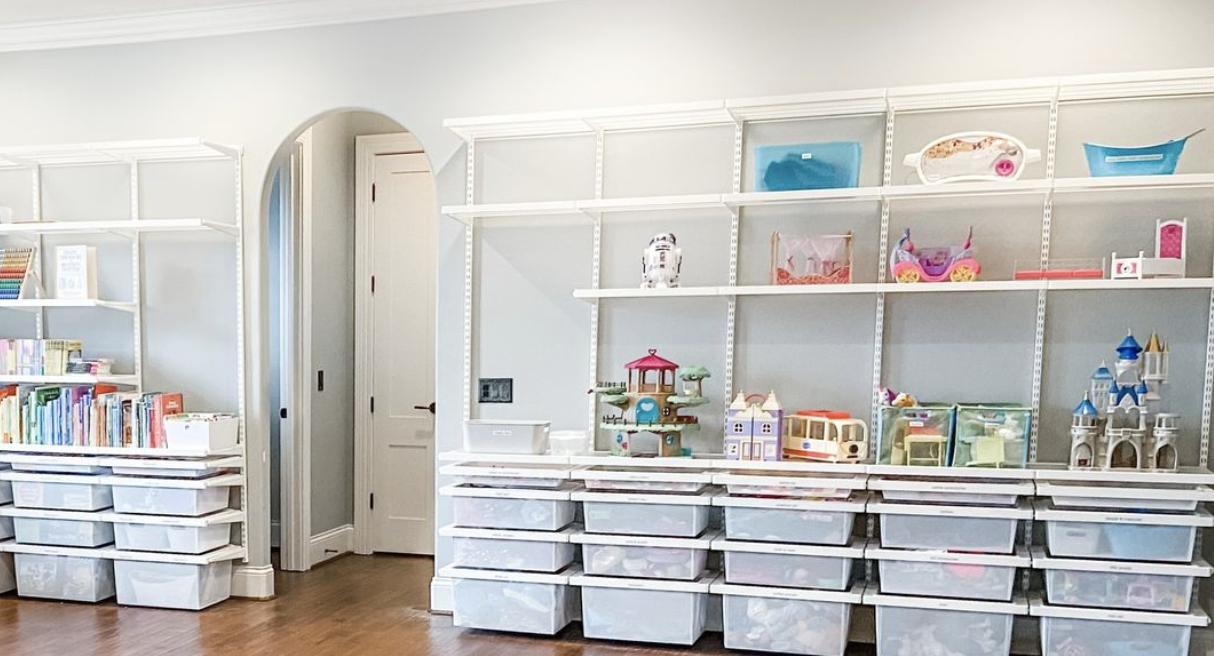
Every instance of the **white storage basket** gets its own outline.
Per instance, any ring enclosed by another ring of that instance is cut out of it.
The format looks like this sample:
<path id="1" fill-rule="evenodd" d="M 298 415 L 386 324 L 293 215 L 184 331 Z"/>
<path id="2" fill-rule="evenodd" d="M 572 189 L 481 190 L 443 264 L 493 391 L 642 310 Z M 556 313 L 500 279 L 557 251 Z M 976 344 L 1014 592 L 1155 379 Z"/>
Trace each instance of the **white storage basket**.
<path id="1" fill-rule="evenodd" d="M 242 485 L 244 478 L 238 474 L 224 474 L 202 479 L 175 479 L 108 476 L 102 479 L 112 486 L 114 511 L 121 514 L 133 514 L 196 517 L 216 512 L 228 508 L 232 489 Z"/>
<path id="2" fill-rule="evenodd" d="M 1033 517 L 1032 507 L 1026 501 L 1014 507 L 944 506 L 882 502 L 869 503 L 867 511 L 880 515 L 881 546 L 885 548 L 976 552 L 998 554 L 1012 554 L 1015 549 L 1019 521 Z"/>
<path id="3" fill-rule="evenodd" d="M 716 583 L 711 586 L 712 593 L 723 595 L 724 646 L 728 649 L 796 654 L 811 656 L 844 656 L 847 647 L 852 607 L 862 601 L 859 589 L 843 592 L 747 586 Z"/>
<path id="4" fill-rule="evenodd" d="M 87 548 L 103 546 L 114 542 L 114 532 L 111 524 L 103 520 L 103 513 L 99 511 L 91 512 L 57 511 L 7 507 L 2 507 L 0 513 L 4 519 L 12 522 L 14 535 L 17 543 L 23 544 Z"/>
<path id="5" fill-rule="evenodd" d="M 582 502 L 585 530 L 592 533 L 670 537 L 698 537 L 707 527 L 712 494 L 704 493 L 693 495 L 659 494 L 635 494 L 620 492 L 575 492 L 572 496 L 573 500 Z"/>
<path id="6" fill-rule="evenodd" d="M 589 575 L 680 580 L 694 580 L 700 577 L 705 568 L 708 553 L 712 540 L 711 535 L 700 538 L 668 538 L 581 533 L 572 536 L 572 541 L 581 545 L 583 571 Z"/>
<path id="7" fill-rule="evenodd" d="M 1033 496 L 1035 489 L 1032 481 L 1011 479 L 977 480 L 970 477 L 913 477 L 888 475 L 871 477 L 868 482 L 869 489 L 880 491 L 884 501 L 930 504 L 951 504 L 997 506 L 1016 506 L 1020 498 Z"/>
<path id="8" fill-rule="evenodd" d="M 184 413 L 170 416 L 164 418 L 165 442 L 168 450 L 183 451 L 204 454 L 230 450 L 238 445 L 239 419 L 233 415 L 218 413 Z"/>
<path id="9" fill-rule="evenodd" d="M 1052 606 L 1071 606 L 1138 611 L 1186 612 L 1190 610 L 1194 579 L 1209 577 L 1214 570 L 1205 561 L 1197 560 L 1188 564 L 1153 563 L 1051 558 L 1040 547 L 1033 551 L 1032 567 L 1042 571 L 1046 589 L 1046 598 Z"/>
<path id="10" fill-rule="evenodd" d="M 22 596 L 69 601 L 96 602 L 108 599 L 116 594 L 112 561 L 98 557 L 86 557 L 62 555 L 51 553 L 19 553 L 14 555 L 16 570 L 18 594 Z"/>
<path id="11" fill-rule="evenodd" d="M 207 563 L 157 562 L 126 560 L 116 560 L 113 565 L 116 584 L 117 602 L 122 605 L 191 610 L 200 610 L 225 600 L 230 597 L 233 565 L 231 559 Z"/>
<path id="12" fill-rule="evenodd" d="M 1199 504 L 1214 501 L 1214 489 L 1204 485 L 1170 486 L 1165 484 L 1121 482 L 1114 483 L 1086 482 L 1081 483 L 1041 481 L 1037 484 L 1038 496 L 1051 498 L 1054 506 L 1059 509 L 1141 510 L 1179 512 L 1190 512 L 1196 510 Z"/>
<path id="13" fill-rule="evenodd" d="M 529 464 L 458 463 L 443 466 L 438 472 L 443 475 L 453 476 L 457 485 L 509 488 L 559 489 L 570 477 L 569 467 Z"/>
<path id="14" fill-rule="evenodd" d="M 568 585 L 569 573 L 548 574 L 468 569 L 447 566 L 440 571 L 440 575 L 452 579 L 454 624 L 459 627 L 533 634 L 553 635 L 569 624 L 575 617 L 575 601 L 573 592 Z"/>
<path id="15" fill-rule="evenodd" d="M 803 588 L 841 591 L 849 589 L 855 561 L 864 557 L 864 541 L 853 546 L 837 547 L 759 542 L 718 539 L 713 541 L 712 549 L 724 553 L 725 579 L 726 584 Z"/>
<path id="16" fill-rule="evenodd" d="M 776 542 L 841 546 L 850 543 L 856 515 L 864 511 L 868 496 L 862 493 L 845 500 L 782 499 L 726 496 L 714 498 L 714 504 L 725 508 L 725 525 L 726 537 L 731 540 Z"/>
<path id="17" fill-rule="evenodd" d="M 708 592 L 714 575 L 706 574 L 694 581 L 668 581 L 652 579 L 632 579 L 581 575 L 570 577 L 570 583 L 581 588 L 583 635 L 588 638 L 679 645 L 693 645 L 703 633 L 707 622 Z"/>
<path id="18" fill-rule="evenodd" d="M 1194 547 L 1197 529 L 1214 526 L 1214 518 L 1203 509 L 1191 514 L 1177 514 L 1059 510 L 1052 507 L 1044 500 L 1037 501 L 1036 519 L 1045 523 L 1046 542 L 1050 556 L 1060 557 L 1109 560 L 1154 561 L 1190 563 L 1194 556 Z"/>
<path id="19" fill-rule="evenodd" d="M 453 565 L 460 568 L 490 569 L 550 573 L 558 572 L 573 562 L 576 548 L 569 540 L 575 529 L 570 528 L 560 531 L 526 531 L 456 527 L 452 525 L 440 528 L 439 535 L 453 538 Z"/>
<path id="20" fill-rule="evenodd" d="M 104 477 L 93 475 L 49 474 L 11 471 L 2 471 L 0 475 L 0 479 L 12 482 L 13 504 L 22 508 L 36 508 L 56 510 L 92 511 L 108 508 L 113 504 L 111 489 L 104 481 Z"/>
<path id="21" fill-rule="evenodd" d="M 1210 619 L 1203 611 L 1197 610 L 1191 613 L 1161 613 L 1106 610 L 1057 606 L 1034 599 L 1031 608 L 1031 614 L 1039 617 L 1042 649 L 1045 656 L 1069 656 L 1073 654 L 1089 654 L 1101 656 L 1188 656 L 1192 627 L 1206 627 Z"/>
<path id="22" fill-rule="evenodd" d="M 501 489 L 451 485 L 440 489 L 440 495 L 452 497 L 454 525 L 462 527 L 543 531 L 558 531 L 572 523 L 575 517 L 575 505 L 570 499 L 570 490 Z"/>
<path id="23" fill-rule="evenodd" d="M 1028 614 L 1028 604 L 1022 597 L 1010 602 L 994 602 L 876 594 L 865 592 L 864 604 L 876 606 L 877 656 L 902 656 L 906 654 L 955 654 L 967 656 L 1009 656 L 1011 650 L 1013 617 Z"/>
<path id="24" fill-rule="evenodd" d="M 712 480 L 712 474 L 706 471 L 696 471 L 695 469 L 646 467 L 641 469 L 632 469 L 620 467 L 593 466 L 574 471 L 571 478 L 582 480 L 587 490 L 596 491 L 655 492 L 695 494 L 704 489 Z"/>
<path id="25" fill-rule="evenodd" d="M 866 550 L 865 559 L 878 561 L 881 594 L 893 594 L 993 601 L 1012 601 L 1018 568 L 1030 567 L 1030 560 L 1028 550 L 1021 546 L 1015 555 L 975 554 L 932 551 L 900 550 L 871 547 Z"/>
<path id="26" fill-rule="evenodd" d="M 547 451 L 550 421 L 506 420 L 470 420 L 464 422 L 464 451 L 470 453 L 501 454 L 542 454 Z"/>
<path id="27" fill-rule="evenodd" d="M 244 521 L 243 511 L 227 509 L 199 517 L 135 515 L 116 513 L 107 513 L 104 518 L 114 523 L 115 546 L 118 550 L 183 554 L 201 554 L 229 545 L 232 537 L 232 525 Z"/>
<path id="28" fill-rule="evenodd" d="M 730 496 L 788 497 L 810 499 L 847 499 L 852 493 L 866 489 L 867 479 L 866 475 L 837 472 L 787 472 L 773 473 L 742 470 L 716 474 L 712 478 L 715 484 L 725 486 Z"/>

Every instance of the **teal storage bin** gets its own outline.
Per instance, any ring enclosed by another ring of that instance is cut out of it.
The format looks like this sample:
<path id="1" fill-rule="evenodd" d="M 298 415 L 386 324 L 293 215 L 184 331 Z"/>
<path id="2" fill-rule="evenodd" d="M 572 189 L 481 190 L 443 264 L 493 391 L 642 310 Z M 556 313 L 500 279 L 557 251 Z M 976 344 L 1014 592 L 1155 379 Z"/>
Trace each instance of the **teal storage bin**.
<path id="1" fill-rule="evenodd" d="M 853 141 L 757 146 L 755 153 L 755 187 L 760 191 L 778 191 L 856 187 L 859 183 L 859 171 L 861 156 L 861 144 Z"/>
<path id="2" fill-rule="evenodd" d="M 989 404 L 959 404 L 957 408 L 954 449 L 950 465 L 958 467 L 1024 468 L 1027 463 L 1029 439 L 1032 419 L 1032 409 L 1016 404 L 993 403 Z"/>
<path id="3" fill-rule="evenodd" d="M 905 408 L 886 406 L 879 408 L 877 438 L 877 464 L 904 466 L 944 466 L 948 464 L 953 441 L 956 407 L 951 404 L 936 404 L 926 403 L 919 406 Z"/>

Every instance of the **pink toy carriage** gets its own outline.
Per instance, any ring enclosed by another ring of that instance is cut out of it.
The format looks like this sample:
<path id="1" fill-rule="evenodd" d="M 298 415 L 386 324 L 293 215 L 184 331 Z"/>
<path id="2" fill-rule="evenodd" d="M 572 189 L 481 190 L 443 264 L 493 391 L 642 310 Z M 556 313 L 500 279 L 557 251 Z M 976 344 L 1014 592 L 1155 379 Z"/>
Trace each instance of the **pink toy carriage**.
<path id="1" fill-rule="evenodd" d="M 982 268 L 974 257 L 972 247 L 972 227 L 965 242 L 960 248 L 950 247 L 934 247 L 918 248 L 912 243 L 908 227 L 890 254 L 890 266 L 892 275 L 896 281 L 902 283 L 951 281 L 956 282 L 975 281 Z"/>

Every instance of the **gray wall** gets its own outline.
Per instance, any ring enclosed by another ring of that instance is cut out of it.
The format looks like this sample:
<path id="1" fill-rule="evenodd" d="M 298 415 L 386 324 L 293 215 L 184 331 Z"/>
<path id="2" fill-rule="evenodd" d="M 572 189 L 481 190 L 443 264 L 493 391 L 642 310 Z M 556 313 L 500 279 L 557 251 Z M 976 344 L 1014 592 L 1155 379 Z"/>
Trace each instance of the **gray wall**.
<path id="1" fill-rule="evenodd" d="M 271 159 L 283 140 L 316 115 L 335 108 L 358 107 L 380 110 L 419 136 L 436 170 L 441 203 L 461 203 L 463 196 L 463 154 L 458 140 L 440 127 L 445 117 L 1000 78 L 1205 66 L 1214 66 L 1214 49 L 1208 48 L 1208 27 L 1214 23 L 1214 4 L 1195 0 L 1174 0 L 1143 5 L 1129 0 L 1029 1 L 1006 3 L 941 0 L 928 3 L 701 0 L 575 0 L 563 3 L 376 23 L 154 44 L 0 56 L 0 88 L 10 90 L 0 108 L 0 144 L 14 144 L 195 134 L 247 146 L 246 213 L 253 226 L 249 257 L 251 350 L 249 436 L 254 464 L 267 447 L 264 226 L 260 226 Z M 462 229 L 453 220 L 440 219 L 438 322 L 438 449 L 455 448 L 460 440 Z M 493 282 L 491 261 L 518 263 L 512 289 L 546 319 L 577 330 L 587 310 L 567 297 L 586 267 L 579 243 L 565 266 L 520 258 L 521 239 L 502 233 L 486 235 L 486 279 Z M 586 405 L 566 400 L 587 378 L 579 351 L 572 351 L 572 366 L 536 371 L 505 361 L 484 372 L 526 376 L 515 412 L 575 421 Z M 1106 307 L 1067 306 L 1081 323 L 1049 329 L 1081 347 L 1051 351 L 1065 357 L 1050 369 L 1072 364 L 1085 376 L 1091 357 L 1105 353 L 1106 337 L 1084 327 L 1085 313 Z M 707 359 L 722 328 L 708 309 L 689 303 L 682 331 L 687 347 L 667 341 L 683 360 Z M 603 365 L 612 367 L 643 343 L 670 337 L 630 320 L 626 303 L 608 319 L 607 336 L 632 331 Z M 267 475 L 252 471 L 254 541 L 252 563 L 267 563 Z M 981 333 L 954 338 L 919 328 L 890 339 L 961 345 L 960 353 L 985 352 Z M 838 331 L 839 362 L 861 359 L 870 335 Z M 741 327 L 778 352 L 782 331 L 758 323 Z M 482 339 L 506 339 L 484 333 L 530 330 L 539 322 L 482 323 Z M 1181 329 L 1187 315 L 1193 307 L 1157 299 Z M 647 190 L 645 179 L 613 181 L 612 194 Z M 636 248 L 628 236 L 607 255 L 629 261 Z M 979 380 L 966 366 L 933 360 L 954 376 Z M 582 341 L 553 327 L 544 330 L 561 347 Z M 436 565 L 447 561 L 450 546 L 440 540 Z M 169 274 L 187 281 L 194 272 L 181 266 Z M 1022 359 L 1018 334 L 1007 356 Z M 448 507 L 440 502 L 438 524 L 448 521 Z M 863 307 L 845 308 L 863 319 Z M 551 275 L 569 276 L 559 287 Z M 829 399 L 845 405 L 850 394 Z M 696 276 L 719 275 L 707 268 Z"/>

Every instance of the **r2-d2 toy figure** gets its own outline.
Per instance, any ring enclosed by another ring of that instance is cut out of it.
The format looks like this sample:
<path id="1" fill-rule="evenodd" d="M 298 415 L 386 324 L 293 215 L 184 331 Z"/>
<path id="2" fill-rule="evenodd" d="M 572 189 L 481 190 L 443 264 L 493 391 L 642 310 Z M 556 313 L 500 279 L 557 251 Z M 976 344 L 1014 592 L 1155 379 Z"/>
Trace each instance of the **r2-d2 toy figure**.
<path id="1" fill-rule="evenodd" d="M 677 245 L 676 237 L 671 233 L 662 233 L 653 237 L 644 252 L 642 263 L 642 279 L 641 288 L 678 288 L 681 264 L 681 250 Z"/>

